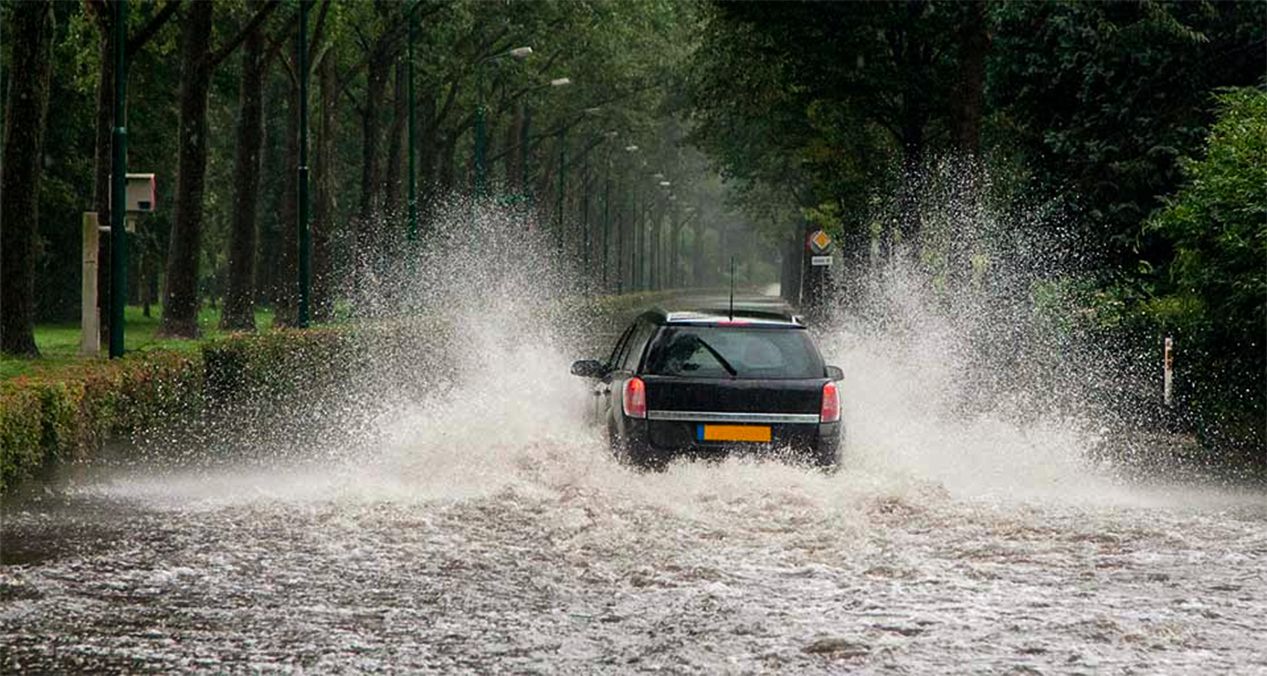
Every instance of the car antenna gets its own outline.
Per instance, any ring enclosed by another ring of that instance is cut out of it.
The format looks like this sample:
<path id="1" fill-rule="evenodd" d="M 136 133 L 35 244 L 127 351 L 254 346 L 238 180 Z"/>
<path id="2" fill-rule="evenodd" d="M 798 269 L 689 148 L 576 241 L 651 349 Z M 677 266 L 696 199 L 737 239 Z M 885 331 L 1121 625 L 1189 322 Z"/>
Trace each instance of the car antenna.
<path id="1" fill-rule="evenodd" d="M 730 258 L 730 285 L 729 308 L 729 320 L 734 321 L 734 273 L 735 269 L 734 262 L 734 257 L 733 254 Z"/>

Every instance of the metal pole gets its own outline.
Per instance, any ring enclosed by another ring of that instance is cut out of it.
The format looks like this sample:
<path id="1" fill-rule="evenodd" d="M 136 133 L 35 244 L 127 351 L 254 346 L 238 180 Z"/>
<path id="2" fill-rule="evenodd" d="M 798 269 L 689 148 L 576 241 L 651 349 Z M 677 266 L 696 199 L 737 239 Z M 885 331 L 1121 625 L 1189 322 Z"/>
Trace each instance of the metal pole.
<path id="1" fill-rule="evenodd" d="M 310 323 L 311 249 L 311 235 L 309 225 L 309 202 L 308 198 L 309 178 L 308 155 L 308 59 L 307 48 L 308 0 L 299 0 L 299 23 L 296 41 L 299 100 L 298 114 L 299 118 L 299 164 L 297 173 L 298 189 L 298 237 L 299 245 L 298 286 L 299 296 L 297 326 L 305 329 Z"/>
<path id="2" fill-rule="evenodd" d="M 662 279 L 663 256 L 661 251 L 663 242 L 662 232 L 663 210 L 654 210 L 652 213 L 653 217 L 651 225 L 651 247 L 652 251 L 650 261 L 650 287 L 657 290 L 661 287 Z"/>
<path id="3" fill-rule="evenodd" d="M 563 254 L 564 246 L 564 217 L 563 212 L 566 172 L 566 129 L 558 135 L 559 150 L 558 181 L 558 191 L 556 203 L 556 249 L 559 254 Z"/>
<path id="4" fill-rule="evenodd" d="M 408 20 L 407 80 L 408 92 L 408 128 L 407 132 L 409 153 L 408 160 L 408 226 L 407 237 L 408 241 L 413 242 L 417 240 L 418 232 L 418 216 L 416 186 L 416 112 L 414 58 L 414 49 L 416 37 L 415 22 L 411 14 Z"/>
<path id="5" fill-rule="evenodd" d="M 126 198 L 127 152 L 126 101 L 128 72 L 126 56 L 128 0 L 116 0 L 113 6 L 114 51 L 115 71 L 115 93 L 111 190 L 111 245 L 109 358 L 118 358 L 124 354 L 127 265 Z"/>
<path id="6" fill-rule="evenodd" d="M 590 188 L 591 178 L 589 170 L 590 164 L 586 154 L 582 174 L 582 204 L 581 213 L 582 221 L 583 243 L 582 259 L 586 277 L 592 281 L 592 270 L 590 269 L 592 242 L 590 218 Z"/>
<path id="7" fill-rule="evenodd" d="M 676 210 L 670 210 L 669 217 L 669 232 L 670 238 L 668 244 L 668 252 L 666 278 L 666 286 L 673 289 L 676 285 L 677 269 L 678 241 L 680 233 L 678 230 L 679 224 L 678 216 Z"/>
<path id="8" fill-rule="evenodd" d="M 477 198 L 485 196 L 486 188 L 486 169 L 485 165 L 486 145 L 486 112 L 483 100 L 482 81 L 481 73 L 482 69 L 481 64 L 476 64 L 476 83 L 477 105 L 475 113 L 474 130 L 474 172 L 475 194 Z"/>
<path id="9" fill-rule="evenodd" d="M 532 109 L 521 101 L 520 105 L 523 110 L 522 117 L 522 125 L 519 132 L 520 172 L 520 187 L 522 194 L 522 199 L 526 207 L 532 203 L 532 182 L 530 164 L 531 157 L 530 150 L 530 137 Z"/>
<path id="10" fill-rule="evenodd" d="M 616 250 L 615 255 L 617 267 L 616 274 L 616 288 L 617 294 L 623 293 L 624 285 L 624 266 L 623 262 L 624 250 L 624 219 L 620 219 L 616 226 Z"/>
<path id="11" fill-rule="evenodd" d="M 633 190 L 633 200 L 630 217 L 631 225 L 631 288 L 634 292 L 639 290 L 640 272 L 641 268 L 640 257 L 640 247 L 641 243 L 640 230 L 640 215 L 638 207 L 638 187 L 635 183 Z"/>
<path id="12" fill-rule="evenodd" d="M 611 188 L 610 171 L 610 151 L 609 153 L 604 173 L 605 179 L 603 203 L 602 278 L 602 285 L 605 291 L 608 287 L 608 261 L 610 230 L 610 192 Z"/>

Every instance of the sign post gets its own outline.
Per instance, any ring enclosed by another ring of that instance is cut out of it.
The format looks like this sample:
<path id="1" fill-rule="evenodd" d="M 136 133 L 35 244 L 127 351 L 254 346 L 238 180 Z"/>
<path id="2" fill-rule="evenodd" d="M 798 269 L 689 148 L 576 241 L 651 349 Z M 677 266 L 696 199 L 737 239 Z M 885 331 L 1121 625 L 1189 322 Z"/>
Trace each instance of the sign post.
<path id="1" fill-rule="evenodd" d="M 832 263 L 833 238 L 820 227 L 810 226 L 806 236 L 806 257 L 808 265 L 803 268 L 804 305 L 807 314 L 812 315 L 817 314 L 826 301 L 826 282 L 827 272 Z"/>
<path id="2" fill-rule="evenodd" d="M 109 348 L 109 358 L 120 358 L 124 353 L 124 327 L 126 302 L 127 248 L 127 238 L 125 204 L 127 196 L 126 160 L 127 156 L 126 100 L 127 66 L 126 52 L 127 0 L 116 0 L 113 6 L 115 85 L 112 172 L 111 177 L 111 250 Z"/>
<path id="3" fill-rule="evenodd" d="M 97 357 L 100 350 L 100 309 L 97 304 L 98 296 L 97 272 L 99 263 L 99 220 L 96 212 L 84 212 L 82 222 L 82 238 L 83 244 L 81 302 L 81 355 Z"/>

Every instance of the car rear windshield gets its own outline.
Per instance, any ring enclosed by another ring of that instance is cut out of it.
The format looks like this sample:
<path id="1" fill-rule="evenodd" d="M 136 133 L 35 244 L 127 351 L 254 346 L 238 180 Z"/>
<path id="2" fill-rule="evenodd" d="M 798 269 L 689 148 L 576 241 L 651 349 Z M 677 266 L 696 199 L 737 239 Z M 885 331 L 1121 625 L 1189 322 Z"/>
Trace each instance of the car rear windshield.
<path id="1" fill-rule="evenodd" d="M 664 326 L 653 341 L 644 367 L 645 374 L 702 378 L 790 379 L 818 378 L 825 376 L 823 363 L 807 332 L 798 328 L 760 328 L 733 326 Z"/>

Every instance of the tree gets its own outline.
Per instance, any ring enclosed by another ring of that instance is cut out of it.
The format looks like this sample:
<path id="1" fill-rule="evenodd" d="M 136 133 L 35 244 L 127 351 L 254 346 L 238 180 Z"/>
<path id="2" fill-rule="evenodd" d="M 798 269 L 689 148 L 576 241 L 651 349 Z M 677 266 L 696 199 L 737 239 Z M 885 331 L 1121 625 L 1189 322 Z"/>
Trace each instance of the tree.
<path id="1" fill-rule="evenodd" d="M 271 56 L 266 37 L 261 27 L 256 27 L 244 38 L 242 54 L 239 113 L 236 134 L 233 207 L 229 259 L 229 284 L 221 319 L 221 328 L 237 330 L 254 330 L 254 275 L 260 167 L 263 130 L 263 90 Z M 260 2 L 254 0 L 247 5 L 254 11 L 258 11 Z"/>
<path id="2" fill-rule="evenodd" d="M 1185 183 L 1146 224 L 1146 230 L 1165 244 L 1172 253 L 1160 262 L 1154 293 L 1145 302 L 1145 311 L 1164 332 L 1177 334 L 1182 375 L 1189 384 L 1189 401 L 1206 436 L 1220 437 L 1216 444 L 1258 453 L 1257 461 L 1267 463 L 1267 378 L 1267 336 L 1263 335 L 1267 324 L 1267 91 L 1248 88 L 1228 91 L 1219 96 L 1219 115 L 1208 136 L 1204 157 L 1180 163 Z"/>
<path id="3" fill-rule="evenodd" d="M 166 292 L 160 332 L 164 335 L 178 337 L 194 337 L 198 336 L 197 315 L 199 307 L 198 276 L 202 229 L 204 188 L 207 156 L 207 97 L 212 73 L 278 5 L 272 1 L 260 8 L 235 37 L 225 42 L 217 49 L 212 49 L 213 14 L 216 4 L 211 0 L 193 3 L 188 7 L 183 21 L 180 94 L 180 129 L 178 139 L 178 170 L 175 215 L 171 233 L 166 268 Z"/>
<path id="4" fill-rule="evenodd" d="M 112 165 L 115 91 L 115 34 L 110 0 L 87 0 L 84 7 L 92 16 L 98 31 L 98 59 L 93 182 L 92 204 L 100 226 L 110 227 L 110 173 Z M 129 34 L 126 47 L 127 59 L 129 64 L 178 11 L 180 4 L 177 0 L 169 0 L 134 33 Z M 109 282 L 111 249 L 109 237 L 102 237 L 99 244 L 98 297 L 100 328 L 103 339 L 108 337 L 111 299 L 109 293 L 111 286 Z"/>
<path id="5" fill-rule="evenodd" d="M 1133 269 L 1141 256 L 1151 261 L 1164 254 L 1147 233 L 1141 239 L 1139 225 L 1160 204 L 1159 196 L 1172 193 L 1181 180 L 1178 158 L 1196 154 L 1212 119 L 1208 97 L 1219 86 L 1252 86 L 1264 78 L 1263 51 L 1267 29 L 1267 4 L 1259 2 L 1175 3 L 1146 0 L 1116 3 L 998 3 L 991 9 L 997 23 L 990 67 L 991 107 L 1007 116 L 1009 139 L 1021 149 L 1041 191 L 1065 203 L 1080 237 L 1084 264 L 1092 270 L 1116 271 Z"/>
<path id="6" fill-rule="evenodd" d="M 0 352 L 21 355 L 39 355 L 34 339 L 35 294 L 34 290 L 38 219 L 38 198 L 43 165 L 43 145 L 52 67 L 53 15 L 50 1 L 24 2 L 12 8 L 13 42 L 4 131 L 4 162 L 0 184 L 0 248 L 2 252 L 0 283 Z"/>
<path id="7" fill-rule="evenodd" d="M 875 192 L 896 192 L 895 214 L 881 241 L 917 242 L 921 229 L 919 202 L 929 148 L 941 153 L 951 146 L 947 130 L 955 118 L 968 135 L 980 125 L 980 76 L 985 50 L 982 5 L 910 1 L 899 3 L 735 3 L 716 6 L 709 17 L 702 46 L 696 53 L 690 91 L 697 126 L 691 138 L 716 157 L 725 175 L 737 181 L 741 192 L 755 189 L 756 203 L 770 204 L 758 183 L 774 185 L 783 215 L 769 220 L 800 234 L 802 210 L 839 214 L 843 220 L 831 224 L 847 245 L 846 255 L 869 250 L 871 224 L 880 218 L 869 198 Z"/>

